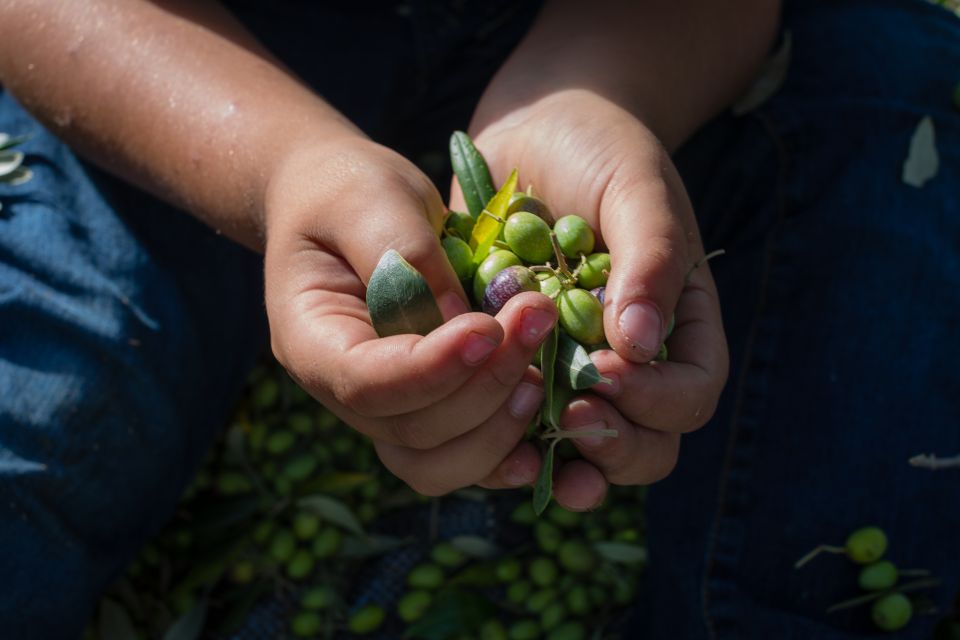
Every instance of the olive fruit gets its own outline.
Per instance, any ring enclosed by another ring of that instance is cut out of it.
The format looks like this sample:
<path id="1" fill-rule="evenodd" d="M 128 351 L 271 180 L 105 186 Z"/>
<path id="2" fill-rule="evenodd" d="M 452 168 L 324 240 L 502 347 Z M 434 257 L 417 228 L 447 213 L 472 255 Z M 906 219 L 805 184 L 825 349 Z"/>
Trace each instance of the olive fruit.
<path id="1" fill-rule="evenodd" d="M 592 604 L 586 587 L 582 585 L 576 585 L 567 593 L 565 600 L 570 611 L 577 616 L 583 616 L 590 612 L 592 608 Z"/>
<path id="2" fill-rule="evenodd" d="M 296 542 L 293 533 L 287 529 L 280 529 L 273 537 L 270 542 L 269 550 L 269 554 L 272 559 L 278 563 L 285 563 L 291 558 L 296 550 Z"/>
<path id="3" fill-rule="evenodd" d="M 577 527 L 581 522 L 583 517 L 582 513 L 568 510 L 556 503 L 553 503 L 548 507 L 546 515 L 548 520 L 560 527 L 567 529 L 572 529 Z"/>
<path id="4" fill-rule="evenodd" d="M 558 551 L 558 559 L 562 567 L 568 571 L 575 574 L 585 574 L 589 572 L 594 568 L 596 561 L 595 556 L 591 548 L 582 542 L 575 540 L 569 540 L 562 543 Z"/>
<path id="5" fill-rule="evenodd" d="M 456 237 L 448 236 L 441 241 L 442 246 L 449 262 L 453 268 L 458 278 L 462 282 L 468 281 L 472 278 L 475 271 L 475 266 L 473 260 L 473 253 L 466 241 Z"/>
<path id="6" fill-rule="evenodd" d="M 550 227 L 544 220 L 531 213 L 521 211 L 508 217 L 504 229 L 504 237 L 507 244 L 514 253 L 527 263 L 546 263 L 554 255 L 553 248 L 550 238 Z"/>
<path id="7" fill-rule="evenodd" d="M 312 513 L 302 512 L 295 514 L 293 522 L 293 529 L 296 537 L 302 540 L 307 540 L 313 538 L 320 528 L 320 520 L 318 516 Z"/>
<path id="8" fill-rule="evenodd" d="M 240 561 L 235 564 L 231 570 L 230 576 L 233 581 L 238 584 L 247 584 L 251 582 L 255 575 L 255 568 L 252 562 L 248 561 Z"/>
<path id="9" fill-rule="evenodd" d="M 479 304 L 482 300 L 487 286 L 494 277 L 502 270 L 510 266 L 521 265 L 522 261 L 513 252 L 505 250 L 497 250 L 485 258 L 476 271 L 473 284 L 473 292 L 474 300 Z"/>
<path id="10" fill-rule="evenodd" d="M 861 588 L 868 591 L 877 591 L 887 589 L 895 585 L 898 579 L 898 572 L 895 566 L 892 562 L 885 560 L 881 560 L 864 566 L 861 570 L 858 577 L 858 583 Z"/>
<path id="11" fill-rule="evenodd" d="M 527 212 L 536 215 L 550 225 L 554 219 L 549 208 L 544 201 L 536 197 L 521 193 L 515 194 L 516 198 L 512 198 L 507 211 L 508 218 L 514 214 L 520 212 Z"/>
<path id="12" fill-rule="evenodd" d="M 370 633 L 380 627 L 385 617 L 385 612 L 383 608 L 375 604 L 369 604 L 362 607 L 355 612 L 351 616 L 349 620 L 348 627 L 351 632 L 358 635 Z"/>
<path id="13" fill-rule="evenodd" d="M 567 610 L 562 602 L 556 601 L 549 605 L 542 611 L 540 620 L 541 626 L 544 630 L 549 630 L 559 625 L 567 617 Z"/>
<path id="14" fill-rule="evenodd" d="M 504 583 L 511 583 L 518 579 L 521 573 L 522 569 L 520 561 L 513 557 L 500 560 L 496 566 L 495 573 L 497 580 Z"/>
<path id="15" fill-rule="evenodd" d="M 304 453 L 297 456 L 287 463 L 283 469 L 283 476 L 294 482 L 299 482 L 304 480 L 311 476 L 316 469 L 318 462 L 312 454 L 308 453 Z"/>
<path id="16" fill-rule="evenodd" d="M 507 632 L 502 623 L 496 619 L 491 619 L 484 622 L 480 628 L 479 640 L 508 640 Z"/>
<path id="17" fill-rule="evenodd" d="M 304 549 L 301 549 L 296 551 L 288 563 L 286 568 L 287 574 L 292 580 L 299 580 L 304 578 L 312 572 L 314 567 L 314 559 L 310 552 Z"/>
<path id="18" fill-rule="evenodd" d="M 538 276 L 546 276 L 544 277 L 538 277 L 540 288 L 540 292 L 549 297 L 554 298 L 563 289 L 563 285 L 560 280 L 556 275 L 538 274 Z"/>
<path id="19" fill-rule="evenodd" d="M 449 237 L 456 237 L 465 241 L 469 241 L 476 221 L 466 212 L 453 211 L 451 210 L 448 214 L 444 222 L 444 227 Z"/>
<path id="20" fill-rule="evenodd" d="M 886 551 L 888 541 L 884 532 L 876 526 L 861 528 L 851 533 L 845 544 L 846 553 L 851 560 L 859 564 L 868 564 L 880 559 Z"/>
<path id="21" fill-rule="evenodd" d="M 872 604 L 871 615 L 874 624 L 880 629 L 886 631 L 894 631 L 904 628 L 911 618 L 913 613 L 913 606 L 910 600 L 901 593 L 892 593 L 877 600 Z"/>
<path id="22" fill-rule="evenodd" d="M 440 542 L 431 550 L 431 559 L 437 564 L 444 567 L 455 568 L 463 564 L 467 559 L 465 554 L 448 542 Z"/>
<path id="23" fill-rule="evenodd" d="M 595 240 L 594 232 L 582 217 L 575 215 L 566 215 L 557 220 L 553 229 L 556 234 L 558 243 L 564 255 L 569 258 L 576 258 L 583 254 L 589 254 L 593 251 Z"/>
<path id="24" fill-rule="evenodd" d="M 339 550 L 342 543 L 342 534 L 339 530 L 332 527 L 326 527 L 317 533 L 312 542 L 311 551 L 315 558 L 322 559 L 330 557 L 336 554 Z"/>
<path id="25" fill-rule="evenodd" d="M 266 449 L 270 454 L 281 455 L 290 449 L 296 443 L 296 436 L 290 431 L 281 430 L 270 434 L 266 441 Z"/>
<path id="26" fill-rule="evenodd" d="M 406 593 L 397 603 L 397 614 L 404 622 L 411 623 L 421 618 L 429 607 L 432 601 L 432 596 L 429 592 L 422 590 L 416 590 Z"/>
<path id="27" fill-rule="evenodd" d="M 546 636 L 547 640 L 585 640 L 586 632 L 581 622 L 574 621 L 568 621 L 558 626 L 549 632 Z"/>
<path id="28" fill-rule="evenodd" d="M 508 636 L 510 640 L 534 640 L 540 636 L 540 628 L 537 622 L 533 620 L 525 619 L 516 621 L 509 627 Z"/>
<path id="29" fill-rule="evenodd" d="M 557 591 L 552 588 L 543 588 L 531 594 L 525 604 L 527 610 L 532 613 L 540 613 L 556 599 L 557 595 Z"/>
<path id="30" fill-rule="evenodd" d="M 557 298 L 560 325 L 566 332 L 578 342 L 584 345 L 592 345 L 602 343 L 605 339 L 603 324 L 603 307 L 597 299 L 587 290 L 575 288 L 562 291 Z"/>
<path id="31" fill-rule="evenodd" d="M 296 613 L 291 622 L 291 630 L 294 636 L 308 638 L 317 636 L 320 632 L 322 628 L 322 618 L 316 612 L 310 611 L 304 611 Z"/>
<path id="32" fill-rule="evenodd" d="M 519 580 L 512 583 L 507 587 L 506 596 L 508 601 L 515 604 L 522 604 L 526 602 L 532 590 L 533 585 L 528 580 Z"/>
<path id="33" fill-rule="evenodd" d="M 301 605 L 304 609 L 311 610 L 323 610 L 328 608 L 336 601 L 336 595 L 332 587 L 327 585 L 308 588 L 301 597 Z"/>
<path id="34" fill-rule="evenodd" d="M 554 583 L 558 575 L 558 570 L 556 565 L 552 559 L 544 556 L 540 556 L 533 559 L 530 563 L 528 572 L 530 577 L 534 584 L 541 587 L 546 587 Z"/>
<path id="35" fill-rule="evenodd" d="M 520 293 L 531 291 L 540 292 L 540 284 L 530 269 L 524 266 L 514 265 L 506 268 L 497 273 L 485 289 L 481 304 L 482 311 L 491 315 L 496 315 L 501 310 L 508 300 Z"/>
<path id="36" fill-rule="evenodd" d="M 555 553 L 559 548 L 563 539 L 563 535 L 556 525 L 544 520 L 539 520 L 534 525 L 534 536 L 541 550 L 547 553 Z"/>
<path id="37" fill-rule="evenodd" d="M 412 587 L 419 589 L 434 589 L 438 588 L 442 585 L 444 578 L 442 569 L 437 564 L 422 564 L 413 568 L 407 575 L 407 584 Z"/>
<path id="38" fill-rule="evenodd" d="M 606 285 L 611 267 L 610 255 L 607 253 L 599 252 L 591 254 L 586 258 L 585 262 L 579 269 L 577 281 L 578 285 L 587 290 Z"/>

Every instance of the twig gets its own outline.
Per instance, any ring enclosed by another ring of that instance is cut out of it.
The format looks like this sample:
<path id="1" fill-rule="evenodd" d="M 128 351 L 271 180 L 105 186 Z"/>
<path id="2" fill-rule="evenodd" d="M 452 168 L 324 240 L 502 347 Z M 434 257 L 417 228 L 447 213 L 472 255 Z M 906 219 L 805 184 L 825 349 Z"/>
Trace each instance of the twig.
<path id="1" fill-rule="evenodd" d="M 951 457 L 939 458 L 933 454 L 920 454 L 909 459 L 909 464 L 914 467 L 925 468 L 931 470 L 938 470 L 948 468 L 960 468 L 960 454 Z"/>

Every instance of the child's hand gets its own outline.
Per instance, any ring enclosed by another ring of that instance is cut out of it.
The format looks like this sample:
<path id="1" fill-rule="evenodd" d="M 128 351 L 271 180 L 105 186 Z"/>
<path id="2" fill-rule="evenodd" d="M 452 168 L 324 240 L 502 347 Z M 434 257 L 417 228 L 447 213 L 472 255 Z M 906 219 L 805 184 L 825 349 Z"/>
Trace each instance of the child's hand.
<path id="1" fill-rule="evenodd" d="M 275 356 L 302 386 L 353 427 L 371 437 L 385 466 L 420 493 L 436 495 L 483 481 L 496 487 L 530 483 L 536 470 L 524 451 L 505 462 L 539 407 L 543 394 L 539 373 L 529 365 L 539 345 L 555 323 L 557 313 L 551 300 L 535 292 L 513 299 L 496 318 L 469 312 L 462 291 L 437 238 L 444 212 L 442 200 L 429 180 L 400 155 L 356 135 L 347 137 L 291 155 L 271 179 L 267 199 L 265 278 L 267 308 Z M 383 253 L 393 247 L 425 276 L 447 321 L 427 336 L 401 335 L 379 339 L 368 321 L 364 286 Z M 498 468 L 501 476 L 488 478 Z"/>
<path id="2" fill-rule="evenodd" d="M 558 502 L 572 509 L 592 508 L 602 500 L 607 484 L 645 484 L 664 478 L 675 466 L 681 434 L 700 427 L 711 417 L 727 375 L 728 357 L 716 289 L 708 265 L 693 268 L 704 256 L 695 219 L 683 186 L 663 145 L 635 117 L 605 99 L 586 91 L 564 91 L 550 96 L 487 127 L 475 136 L 476 145 L 488 160 L 496 183 L 500 184 L 515 165 L 523 185 L 531 184 L 557 217 L 575 212 L 587 220 L 611 253 L 612 271 L 605 295 L 604 328 L 611 349 L 591 355 L 601 374 L 613 380 L 572 401 L 561 418 L 564 429 L 616 429 L 617 437 L 574 439 L 586 462 L 569 462 L 556 472 L 554 491 Z M 676 327 L 668 342 L 669 362 L 650 364 L 666 335 L 667 324 L 675 311 Z"/>

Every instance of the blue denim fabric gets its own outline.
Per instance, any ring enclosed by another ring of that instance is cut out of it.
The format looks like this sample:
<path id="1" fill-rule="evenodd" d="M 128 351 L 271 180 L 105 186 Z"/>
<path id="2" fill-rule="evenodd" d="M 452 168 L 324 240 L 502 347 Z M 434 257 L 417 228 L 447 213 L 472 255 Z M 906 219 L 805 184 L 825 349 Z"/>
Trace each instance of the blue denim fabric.
<path id="1" fill-rule="evenodd" d="M 742 118 L 724 117 L 709 125 L 678 154 L 677 161 L 699 217 L 707 249 L 726 248 L 727 254 L 711 263 L 719 287 L 732 359 L 730 380 L 714 419 L 702 431 L 684 437 L 678 466 L 672 476 L 650 489 L 648 512 L 651 567 L 630 638 L 829 639 L 873 636 L 868 606 L 827 616 L 826 607 L 859 594 L 855 566 L 842 556 L 825 556 L 796 571 L 791 564 L 818 543 L 842 544 L 850 530 L 876 523 L 891 537 L 888 557 L 901 567 L 930 568 L 945 584 L 929 592 L 943 612 L 960 586 L 960 470 L 933 472 L 909 466 L 908 459 L 918 453 L 960 454 L 960 228 L 960 114 L 951 105 L 951 90 L 960 79 L 960 20 L 923 2 L 859 0 L 846 2 L 796 2 L 787 8 L 783 24 L 793 35 L 793 58 L 784 88 L 758 111 Z M 919 190 L 899 179 L 912 132 L 925 114 L 933 117 L 941 163 L 938 175 Z M 935 615 L 913 621 L 897 638 L 929 638 Z"/>

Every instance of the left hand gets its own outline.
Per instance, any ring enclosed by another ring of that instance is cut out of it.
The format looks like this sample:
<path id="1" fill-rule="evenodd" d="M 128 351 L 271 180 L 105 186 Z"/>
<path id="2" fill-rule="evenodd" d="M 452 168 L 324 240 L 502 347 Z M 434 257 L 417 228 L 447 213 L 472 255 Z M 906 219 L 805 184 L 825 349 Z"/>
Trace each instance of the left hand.
<path id="1" fill-rule="evenodd" d="M 716 288 L 708 264 L 693 268 L 704 256 L 695 216 L 680 178 L 661 142 L 639 119 L 613 103 L 589 91 L 567 90 L 546 96 L 473 133 L 475 144 L 488 161 L 496 184 L 501 184 L 516 166 L 523 188 L 532 183 L 535 194 L 547 203 L 556 217 L 576 212 L 596 230 L 598 248 L 605 247 L 611 253 L 612 271 L 606 289 L 604 328 L 611 349 L 591 354 L 602 375 L 612 380 L 573 400 L 564 411 L 560 422 L 564 429 L 614 429 L 619 437 L 573 439 L 584 459 L 565 463 L 555 471 L 554 496 L 560 504 L 571 510 L 593 509 L 602 502 L 609 483 L 625 485 L 652 483 L 668 475 L 676 464 L 681 434 L 702 427 L 713 413 L 727 377 L 728 356 Z M 540 457 L 536 445 L 523 441 L 480 485 L 492 488 L 514 486 L 502 480 L 507 470 L 515 480 L 519 468 L 532 483 L 539 471 Z M 675 312 L 676 326 L 668 342 L 669 361 L 650 365 L 666 335 L 667 323 Z M 464 210 L 458 188 L 454 185 L 452 207 Z"/>

